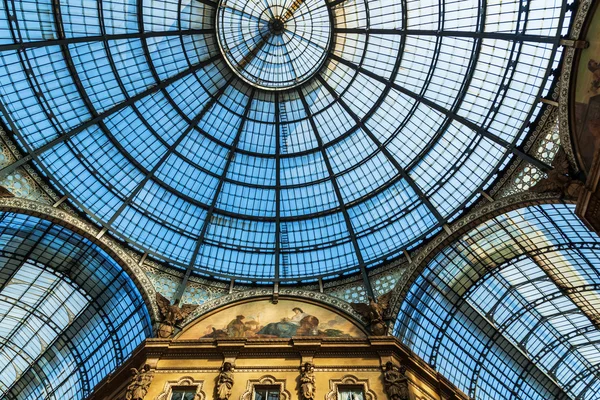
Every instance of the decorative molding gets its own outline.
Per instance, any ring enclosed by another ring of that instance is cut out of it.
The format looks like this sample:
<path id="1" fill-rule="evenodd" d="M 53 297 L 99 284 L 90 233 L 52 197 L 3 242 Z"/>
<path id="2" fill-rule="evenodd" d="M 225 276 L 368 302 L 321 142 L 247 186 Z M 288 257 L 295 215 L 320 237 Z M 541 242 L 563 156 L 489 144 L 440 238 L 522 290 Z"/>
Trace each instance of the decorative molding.
<path id="1" fill-rule="evenodd" d="M 575 60 L 577 49 L 572 47 L 565 47 L 563 53 L 564 59 L 560 78 L 559 111 L 559 127 L 561 142 L 570 163 L 577 173 L 578 169 L 578 164 L 575 157 L 569 120 L 570 115 L 569 108 L 570 99 L 569 96 L 572 76 L 574 75 L 573 66 Z M 569 35 L 569 39 L 574 40 L 578 40 L 586 18 L 590 10 L 592 0 L 580 0 L 578 9 L 575 15 Z"/>
<path id="2" fill-rule="evenodd" d="M 191 377 L 185 376 L 177 381 L 166 381 L 163 391 L 160 395 L 156 397 L 156 400 L 171 400 L 172 391 L 174 387 L 196 387 L 196 391 L 195 395 L 194 400 L 205 400 L 206 398 L 205 394 L 202 390 L 203 385 L 204 381 L 201 380 L 197 381 Z"/>
<path id="3" fill-rule="evenodd" d="M 286 379 L 277 379 L 271 375 L 265 375 L 258 379 L 252 379 L 247 381 L 246 391 L 241 395 L 240 400 L 253 400 L 255 397 L 255 386 L 260 385 L 265 385 L 280 386 L 280 400 L 291 400 L 291 394 L 286 388 Z"/>
<path id="4" fill-rule="evenodd" d="M 370 388 L 368 379 L 359 379 L 352 375 L 344 375 L 340 380 L 334 379 L 329 379 L 329 386 L 330 390 L 325 396 L 325 400 L 343 400 L 339 398 L 339 391 L 338 389 L 340 385 L 362 386 L 365 396 L 365 400 L 377 400 L 377 396 L 375 392 Z M 380 371 L 379 367 L 377 370 Z"/>
<path id="5" fill-rule="evenodd" d="M 497 200 L 479 207 L 451 225 L 448 232 L 442 231 L 425 246 L 414 256 L 408 270 L 397 283 L 390 300 L 389 315 L 395 318 L 399 312 L 402 303 L 410 287 L 432 258 L 447 245 L 456 240 L 470 230 L 484 222 L 499 215 L 524 207 L 565 202 L 557 194 L 547 193 L 543 194 L 530 192 L 525 192 Z M 389 324 L 390 335 L 394 324 Z"/>
<path id="6" fill-rule="evenodd" d="M 109 254 L 119 264 L 135 283 L 141 294 L 148 308 L 153 322 L 159 319 L 158 308 L 155 300 L 156 292 L 153 285 L 136 261 L 130 257 L 122 246 L 107 235 L 103 235 L 100 239 L 95 238 L 101 232 L 99 228 L 82 220 L 78 217 L 65 211 L 40 203 L 29 200 L 17 198 L 2 198 L 0 201 L 0 211 L 5 211 L 26 214 L 44 219 L 65 227 L 83 236 L 87 239 L 96 244 Z"/>

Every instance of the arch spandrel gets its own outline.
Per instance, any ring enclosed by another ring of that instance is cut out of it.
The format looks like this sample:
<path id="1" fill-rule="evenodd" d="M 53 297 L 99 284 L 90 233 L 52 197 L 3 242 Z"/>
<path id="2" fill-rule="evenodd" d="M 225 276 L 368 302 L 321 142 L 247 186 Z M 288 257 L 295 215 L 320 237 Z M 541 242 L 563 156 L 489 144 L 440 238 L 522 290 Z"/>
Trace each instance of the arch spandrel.
<path id="1" fill-rule="evenodd" d="M 295 298 L 289 298 L 279 299 L 277 303 L 273 303 L 271 299 L 263 297 L 232 303 L 201 316 L 190 322 L 176 338 L 180 340 L 194 340 L 204 338 L 241 338 L 252 339 L 304 337 L 355 338 L 366 338 L 365 328 L 339 311 L 316 302 Z"/>

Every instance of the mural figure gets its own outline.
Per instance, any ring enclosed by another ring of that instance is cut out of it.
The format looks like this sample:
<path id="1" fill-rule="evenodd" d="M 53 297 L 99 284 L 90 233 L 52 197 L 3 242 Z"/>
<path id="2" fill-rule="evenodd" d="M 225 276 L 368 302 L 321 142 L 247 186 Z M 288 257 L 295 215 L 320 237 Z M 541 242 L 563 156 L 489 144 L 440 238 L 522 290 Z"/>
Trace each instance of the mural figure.
<path id="1" fill-rule="evenodd" d="M 214 338 L 290 338 L 295 336 L 348 337 L 365 337 L 363 331 L 354 323 L 330 310 L 310 304 L 288 300 L 283 300 L 275 304 L 268 300 L 260 300 L 256 302 L 247 302 L 231 307 L 202 319 L 182 332 L 181 339 Z"/>
<path id="2" fill-rule="evenodd" d="M 378 336 L 386 335 L 388 329 L 386 321 L 385 312 L 387 311 L 392 292 L 391 291 L 377 298 L 376 302 L 374 298 L 369 297 L 369 304 L 359 303 L 351 303 L 352 308 L 358 313 L 369 323 L 371 334 Z"/>
<path id="3" fill-rule="evenodd" d="M 598 93 L 598 91 L 600 88 L 600 63 L 593 59 L 588 60 L 588 70 L 593 73 L 592 74 L 592 80 L 590 88 L 590 90 L 588 90 L 594 94 Z"/>
<path id="4" fill-rule="evenodd" d="M 285 338 L 290 338 L 293 336 L 314 336 L 319 334 L 317 329 L 319 321 L 316 317 L 306 314 L 302 309 L 295 307 L 293 309 L 294 315 L 290 318 L 285 317 L 279 322 L 270 323 L 257 332 L 258 334 L 269 335 Z"/>
<path id="5" fill-rule="evenodd" d="M 388 361 L 385 366 L 383 373 L 384 385 L 389 400 L 409 400 L 408 378 L 405 375 L 406 367 L 401 365 L 399 369 L 390 361 Z"/>
<path id="6" fill-rule="evenodd" d="M 229 362 L 225 362 L 221 368 L 221 371 L 219 375 L 216 389 L 217 395 L 217 400 L 228 400 L 231 394 L 231 390 L 234 383 L 233 374 L 233 365 Z"/>
<path id="7" fill-rule="evenodd" d="M 153 375 L 150 371 L 150 366 L 146 363 L 139 371 L 135 368 L 131 369 L 132 376 L 131 383 L 127 386 L 125 398 L 127 400 L 143 400 L 146 395 L 148 391 L 148 388 L 153 378 Z"/>
<path id="8" fill-rule="evenodd" d="M 227 327 L 227 331 L 228 337 L 245 337 L 245 333 L 246 327 L 245 323 L 243 321 L 246 317 L 243 315 L 237 315 L 235 319 L 230 322 Z"/>
<path id="9" fill-rule="evenodd" d="M 304 400 L 314 400 L 316 391 L 314 371 L 314 366 L 311 362 L 307 362 L 301 366 L 301 370 L 300 383 L 301 393 Z"/>
<path id="10" fill-rule="evenodd" d="M 172 336 L 175 325 L 181 322 L 199 306 L 197 305 L 184 304 L 179 307 L 179 300 L 176 300 L 171 306 L 170 301 L 159 293 L 156 293 L 156 299 L 162 320 L 160 322 L 157 336 L 160 338 L 168 338 Z"/>

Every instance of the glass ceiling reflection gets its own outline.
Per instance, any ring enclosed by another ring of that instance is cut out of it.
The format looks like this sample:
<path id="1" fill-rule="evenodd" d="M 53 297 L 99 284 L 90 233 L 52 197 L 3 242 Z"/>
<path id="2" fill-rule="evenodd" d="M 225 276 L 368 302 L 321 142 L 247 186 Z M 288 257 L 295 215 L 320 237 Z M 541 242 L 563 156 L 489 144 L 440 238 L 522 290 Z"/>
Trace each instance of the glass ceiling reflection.
<path id="1" fill-rule="evenodd" d="M 217 5 L 209 0 L 159 1 L 118 0 L 53 2 L 8 0 L 0 8 L 1 116 L 28 154 L 59 189 L 95 221 L 143 251 L 176 265 L 221 277 L 249 277 L 268 280 L 290 280 L 353 272 L 396 256 L 436 232 L 492 183 L 499 168 L 513 155 L 541 107 L 537 101 L 549 89 L 551 69 L 557 67 L 559 38 L 566 28 L 566 1 L 390 1 L 335 0 L 327 3 L 332 19 L 332 38 L 323 67 L 301 85 L 281 92 L 254 87 L 239 77 L 225 61 L 217 43 L 214 24 Z M 244 64 L 253 69 L 259 58 L 250 55 Z"/>

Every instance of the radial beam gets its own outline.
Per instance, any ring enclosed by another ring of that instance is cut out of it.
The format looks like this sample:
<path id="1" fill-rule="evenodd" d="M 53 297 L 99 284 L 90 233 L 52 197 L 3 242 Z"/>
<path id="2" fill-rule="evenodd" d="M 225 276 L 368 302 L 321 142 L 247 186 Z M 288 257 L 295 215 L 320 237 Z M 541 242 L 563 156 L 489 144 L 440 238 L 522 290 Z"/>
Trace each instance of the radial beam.
<path id="1" fill-rule="evenodd" d="M 361 34 L 384 35 L 422 36 L 447 37 L 453 37 L 502 40 L 511 41 L 523 41 L 541 43 L 557 44 L 561 41 L 559 36 L 548 36 L 501 32 L 469 31 L 418 30 L 410 29 L 382 29 L 360 28 L 334 28 L 332 32 L 343 34 Z"/>
<path id="2" fill-rule="evenodd" d="M 251 107 L 254 97 L 255 91 L 253 88 L 250 94 L 239 126 L 229 152 L 218 183 L 214 193 L 210 207 L 207 212 L 204 220 L 189 263 L 187 267 L 183 278 L 177 289 L 173 301 L 179 301 L 183 295 L 192 271 L 194 267 L 201 248 L 204 242 L 208 228 L 213 215 L 228 172 L 231 164 L 235 156 L 235 151 L 237 148 L 243 132 Z"/>
<path id="3" fill-rule="evenodd" d="M 205 67 L 220 58 L 219 54 L 214 56 L 168 78 L 138 94 L 110 108 L 71 130 L 62 134 L 45 144 L 33 150 L 28 154 L 16 161 L 0 169 L 0 179 L 4 178 L 8 175 L 12 173 L 18 168 L 56 146 L 66 141 L 90 127 L 133 104 L 138 101 L 163 89 L 175 82 Z"/>
<path id="4" fill-rule="evenodd" d="M 405 88 L 393 82 L 351 62 L 330 51 L 331 58 L 359 72 L 395 89 L 395 90 L 412 98 L 447 116 L 449 118 L 458 122 L 474 131 L 493 142 L 507 149 L 520 158 L 535 166 L 545 172 L 553 169 L 553 167 L 529 155 L 518 149 L 511 143 L 491 133 L 484 128 L 450 110 L 423 96 Z"/>
<path id="5" fill-rule="evenodd" d="M 349 115 L 353 118 L 355 122 L 365 133 L 392 164 L 396 168 L 398 172 L 405 180 L 422 202 L 430 211 L 437 220 L 440 226 L 445 226 L 446 221 L 412 178 L 383 144 L 377 138 L 364 123 L 351 109 L 346 103 L 325 80 L 322 76 L 318 75 L 319 80 L 331 94 L 340 104 Z"/>
<path id="6" fill-rule="evenodd" d="M 113 34 L 77 37 L 62 38 L 45 40 L 5 44 L 0 44 L 0 52 L 19 50 L 53 46 L 59 46 L 83 43 L 111 41 L 134 39 L 142 39 L 161 37 L 166 37 L 187 35 L 208 34 L 215 34 L 214 29 L 187 29 L 185 30 L 149 32 L 139 32 L 120 34 Z"/>
<path id="7" fill-rule="evenodd" d="M 301 88 L 298 88 L 298 92 L 310 124 L 316 139 L 320 151 L 328 172 L 334 191 L 342 212 L 348 233 L 350 237 L 357 259 L 361 273 L 362 279 L 369 297 L 374 298 L 374 293 L 366 268 L 363 256 L 349 215 L 338 183 L 329 158 L 325 150 L 323 141 L 320 135 L 309 106 L 304 95 Z"/>
<path id="8" fill-rule="evenodd" d="M 155 163 L 153 167 L 144 177 L 131 192 L 111 217 L 104 225 L 105 229 L 109 229 L 126 207 L 130 205 L 139 192 L 144 188 L 146 184 L 158 171 L 173 153 L 176 149 L 187 136 L 191 132 L 196 129 L 201 120 L 217 101 L 227 88 L 233 78 L 232 76 L 218 91 L 203 107 L 201 111 L 196 115 L 188 125 L 184 131 L 180 133 L 176 140 L 169 146 L 159 160 Z"/>

